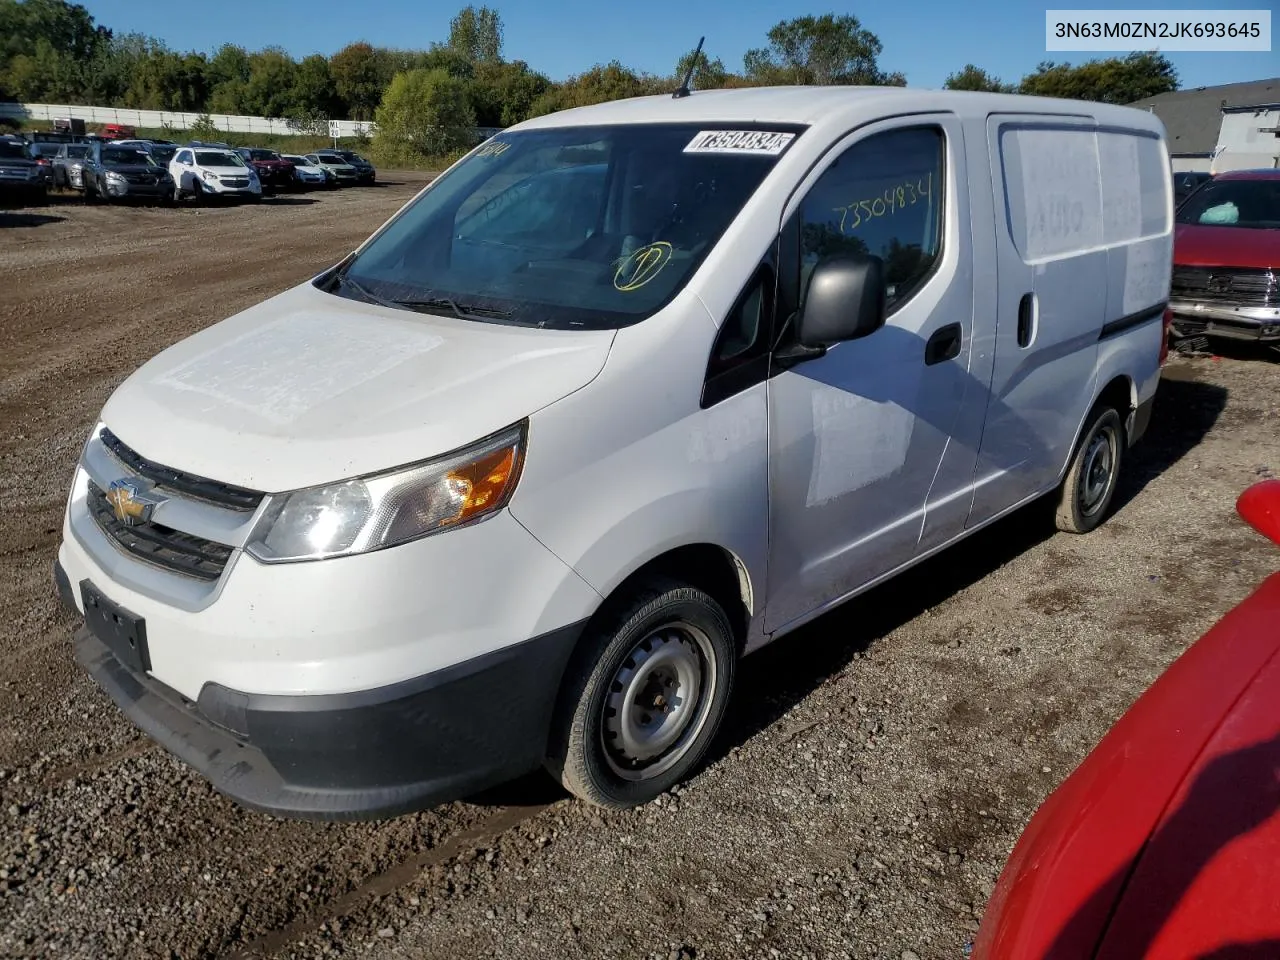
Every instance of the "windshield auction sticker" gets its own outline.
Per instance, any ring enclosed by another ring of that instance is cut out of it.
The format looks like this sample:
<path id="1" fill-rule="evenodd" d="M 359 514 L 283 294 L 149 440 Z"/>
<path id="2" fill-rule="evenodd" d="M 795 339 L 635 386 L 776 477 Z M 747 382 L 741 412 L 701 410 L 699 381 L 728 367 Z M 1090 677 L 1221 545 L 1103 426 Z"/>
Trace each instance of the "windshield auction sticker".
<path id="1" fill-rule="evenodd" d="M 712 130 L 699 132 L 684 149 L 684 153 L 753 154 L 776 156 L 782 153 L 795 137 L 795 133 L 757 130 L 753 131 Z"/>

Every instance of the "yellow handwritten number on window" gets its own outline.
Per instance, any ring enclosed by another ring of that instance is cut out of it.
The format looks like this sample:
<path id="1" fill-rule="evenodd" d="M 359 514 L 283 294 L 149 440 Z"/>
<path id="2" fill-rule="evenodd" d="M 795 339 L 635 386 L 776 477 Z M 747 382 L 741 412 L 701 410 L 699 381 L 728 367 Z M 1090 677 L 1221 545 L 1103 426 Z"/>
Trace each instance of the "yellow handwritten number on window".
<path id="1" fill-rule="evenodd" d="M 886 188 L 882 195 L 853 201 L 847 206 L 833 207 L 833 211 L 840 214 L 839 232 L 845 234 L 874 219 L 895 214 L 897 210 L 914 205 L 922 198 L 930 198 L 932 190 L 932 171 L 924 177 L 911 180 Z"/>
<path id="2" fill-rule="evenodd" d="M 510 148 L 510 142 L 496 141 L 490 141 L 479 148 L 476 152 L 475 157 L 485 157 L 498 156 Z"/>
<path id="3" fill-rule="evenodd" d="M 628 292 L 638 289 L 652 280 L 670 260 L 672 253 L 671 243 L 660 241 L 639 248 L 623 259 L 616 270 L 613 282 L 616 289 L 623 292 Z"/>

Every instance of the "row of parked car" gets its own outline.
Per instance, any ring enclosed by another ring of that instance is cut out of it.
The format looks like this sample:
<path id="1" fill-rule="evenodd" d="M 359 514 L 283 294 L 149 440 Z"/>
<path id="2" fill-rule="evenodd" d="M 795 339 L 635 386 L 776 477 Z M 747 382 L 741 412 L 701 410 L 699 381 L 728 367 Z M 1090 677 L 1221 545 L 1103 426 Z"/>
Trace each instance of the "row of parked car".
<path id="1" fill-rule="evenodd" d="M 377 171 L 369 161 L 353 151 L 333 149 L 298 156 L 258 147 L 234 148 L 225 143 L 194 141 L 182 144 L 164 140 L 130 139 L 109 140 L 92 135 L 38 133 L 30 135 L 0 137 L 0 200 L 42 204 L 50 190 L 67 189 L 80 192 L 86 200 L 154 199 L 165 203 L 233 198 L 253 201 L 277 192 L 375 183 Z"/>

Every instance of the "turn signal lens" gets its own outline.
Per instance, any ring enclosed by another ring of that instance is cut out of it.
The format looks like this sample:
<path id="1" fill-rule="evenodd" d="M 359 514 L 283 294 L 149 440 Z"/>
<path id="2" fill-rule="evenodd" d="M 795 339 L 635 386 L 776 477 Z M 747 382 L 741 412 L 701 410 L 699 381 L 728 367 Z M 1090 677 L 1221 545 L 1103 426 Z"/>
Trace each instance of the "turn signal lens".
<path id="1" fill-rule="evenodd" d="M 518 447 L 507 447 L 475 461 L 462 469 L 449 472 L 448 479 L 458 493 L 461 501 L 460 509 L 454 522 L 462 522 L 477 514 L 485 512 L 493 504 L 505 498 L 508 486 L 515 473 Z"/>

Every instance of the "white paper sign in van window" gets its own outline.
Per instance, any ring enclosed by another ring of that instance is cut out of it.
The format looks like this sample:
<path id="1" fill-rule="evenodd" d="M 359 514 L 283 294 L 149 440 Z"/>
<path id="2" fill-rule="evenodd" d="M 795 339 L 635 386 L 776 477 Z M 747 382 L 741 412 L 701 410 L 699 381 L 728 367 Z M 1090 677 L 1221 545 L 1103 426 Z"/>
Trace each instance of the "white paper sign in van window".
<path id="1" fill-rule="evenodd" d="M 757 130 L 751 131 L 711 130 L 698 132 L 684 149 L 684 153 L 748 154 L 776 156 L 782 153 L 795 137 L 794 133 L 786 132 Z"/>
<path id="2" fill-rule="evenodd" d="M 1099 161 L 1095 136 L 1091 129 L 1060 129 L 1019 129 L 1007 131 L 1002 141 L 1007 189 L 1009 196 L 1020 195 L 1023 209 L 1010 211 L 1014 238 L 1024 259 L 1030 261 L 1067 257 L 1102 246 L 1103 240 L 1102 202 L 1099 177 Z"/>

